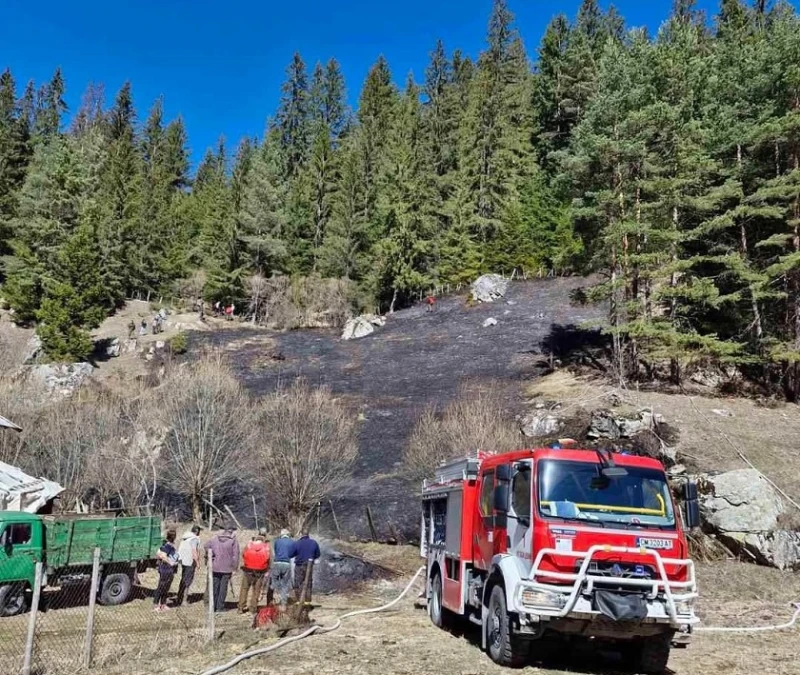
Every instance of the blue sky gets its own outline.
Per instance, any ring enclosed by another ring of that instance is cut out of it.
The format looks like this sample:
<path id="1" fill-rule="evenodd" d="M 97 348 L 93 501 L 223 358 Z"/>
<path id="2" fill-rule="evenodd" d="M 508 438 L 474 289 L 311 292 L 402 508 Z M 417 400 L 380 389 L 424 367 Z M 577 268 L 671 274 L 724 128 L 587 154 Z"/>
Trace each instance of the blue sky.
<path id="1" fill-rule="evenodd" d="M 109 104 L 123 82 L 130 79 L 141 120 L 157 97 L 163 94 L 167 117 L 184 116 L 195 163 L 222 133 L 233 147 L 241 136 L 262 134 L 266 119 L 275 112 L 286 67 L 295 51 L 299 51 L 311 70 L 315 61 L 336 57 L 345 73 L 350 103 L 355 103 L 367 70 L 381 52 L 387 57 L 396 81 L 402 84 L 411 70 L 420 82 L 435 39 L 442 37 L 449 52 L 456 47 L 473 56 L 482 48 L 492 0 L 406 0 L 397 3 L 378 0 L 296 0 L 292 2 L 263 0 L 0 0 L 0 70 L 10 67 L 20 87 L 28 80 L 48 80 L 56 66 L 62 66 L 68 88 L 66 100 L 74 111 L 88 82 L 104 83 Z M 531 57 L 551 16 L 562 11 L 573 17 L 581 1 L 508 0 Z M 619 0 L 615 3 L 630 25 L 657 28 L 668 14 L 673 0 Z M 713 14 L 717 4 L 715 0 L 700 0 L 698 6 Z"/>

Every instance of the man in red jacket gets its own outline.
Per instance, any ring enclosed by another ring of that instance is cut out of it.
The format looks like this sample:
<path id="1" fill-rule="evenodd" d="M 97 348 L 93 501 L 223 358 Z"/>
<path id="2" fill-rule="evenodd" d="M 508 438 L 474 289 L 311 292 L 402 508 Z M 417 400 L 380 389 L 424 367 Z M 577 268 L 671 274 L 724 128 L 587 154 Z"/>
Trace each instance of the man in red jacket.
<path id="1" fill-rule="evenodd" d="M 266 536 L 266 528 L 261 528 L 256 536 L 252 538 L 245 548 L 242 558 L 242 569 L 243 573 L 238 602 L 238 608 L 241 613 L 248 613 L 248 592 L 251 596 L 249 610 L 255 615 L 258 611 L 258 603 L 261 595 L 264 579 L 269 570 L 270 556 L 270 545 Z"/>

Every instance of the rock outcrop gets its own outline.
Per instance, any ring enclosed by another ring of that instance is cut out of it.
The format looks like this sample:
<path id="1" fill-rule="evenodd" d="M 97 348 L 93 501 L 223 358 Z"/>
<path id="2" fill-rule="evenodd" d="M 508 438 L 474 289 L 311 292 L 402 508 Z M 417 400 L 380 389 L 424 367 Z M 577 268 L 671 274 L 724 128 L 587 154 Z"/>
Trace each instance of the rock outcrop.
<path id="1" fill-rule="evenodd" d="M 704 529 L 712 533 L 733 552 L 755 560 L 759 563 L 782 569 L 800 569 L 800 533 L 780 528 L 780 517 L 787 514 L 786 507 L 777 491 L 755 469 L 742 469 L 714 475 L 700 476 L 698 480 L 701 513 Z"/>
<path id="2" fill-rule="evenodd" d="M 27 342 L 25 348 L 25 352 L 23 358 L 23 364 L 27 365 L 32 364 L 43 354 L 43 347 L 42 342 L 38 334 L 34 334 Z"/>
<path id="3" fill-rule="evenodd" d="M 64 364 L 44 364 L 29 367 L 27 377 L 40 385 L 45 393 L 50 396 L 70 396 L 90 377 L 94 370 L 91 364 L 83 362 Z"/>
<path id="4" fill-rule="evenodd" d="M 540 439 L 544 439 L 553 437 L 563 428 L 564 424 L 562 420 L 552 412 L 548 410 L 538 410 L 520 418 L 520 429 L 523 435 L 529 438 Z"/>
<path id="5" fill-rule="evenodd" d="M 485 303 L 493 302 L 505 296 L 509 282 L 508 280 L 501 276 L 496 274 L 488 274 L 480 277 L 472 283 L 471 288 L 472 297 L 474 301 Z"/>
<path id="6" fill-rule="evenodd" d="M 350 340 L 363 338 L 371 334 L 375 331 L 375 326 L 366 316 L 359 316 L 347 321 L 341 336 L 341 340 Z"/>

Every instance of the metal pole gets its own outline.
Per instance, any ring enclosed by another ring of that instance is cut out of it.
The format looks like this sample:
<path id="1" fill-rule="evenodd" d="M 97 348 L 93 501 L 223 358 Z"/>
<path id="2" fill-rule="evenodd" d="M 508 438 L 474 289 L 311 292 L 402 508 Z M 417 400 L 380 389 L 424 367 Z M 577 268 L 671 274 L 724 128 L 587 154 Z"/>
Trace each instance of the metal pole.
<path id="1" fill-rule="evenodd" d="M 256 504 L 255 496 L 251 494 L 251 500 L 252 498 L 254 517 L 255 521 L 256 531 L 260 530 L 259 529 L 258 518 Z"/>
<path id="2" fill-rule="evenodd" d="M 207 552 L 207 584 L 208 606 L 208 640 L 213 641 L 215 637 L 215 618 L 214 595 L 213 570 L 213 551 L 209 550 Z"/>
<path id="3" fill-rule="evenodd" d="M 88 669 L 91 665 L 93 643 L 94 621 L 95 617 L 96 599 L 99 582 L 100 558 L 100 547 L 94 548 L 92 575 L 89 598 L 88 613 L 83 654 L 83 666 Z"/>
<path id="4" fill-rule="evenodd" d="M 35 575 L 33 595 L 29 618 L 24 659 L 22 670 L 22 675 L 30 675 L 31 673 L 33 650 L 38 609 L 41 595 L 43 563 L 37 562 L 35 568 Z"/>
<path id="5" fill-rule="evenodd" d="M 213 524 L 213 509 L 214 491 L 211 487 L 210 494 L 209 503 L 212 508 L 209 511 L 209 517 L 208 528 L 210 532 Z"/>

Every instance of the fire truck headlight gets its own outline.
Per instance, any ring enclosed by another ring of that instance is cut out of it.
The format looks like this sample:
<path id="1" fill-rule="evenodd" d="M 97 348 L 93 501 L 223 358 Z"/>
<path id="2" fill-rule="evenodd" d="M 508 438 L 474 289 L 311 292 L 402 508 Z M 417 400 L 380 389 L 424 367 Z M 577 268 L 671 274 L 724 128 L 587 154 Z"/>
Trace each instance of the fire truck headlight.
<path id="1" fill-rule="evenodd" d="M 676 611 L 678 615 L 691 615 L 693 612 L 693 607 L 694 603 L 693 600 L 683 600 L 675 603 Z"/>
<path id="2" fill-rule="evenodd" d="M 525 589 L 522 593 L 522 602 L 525 607 L 537 607 L 562 608 L 566 600 L 562 594 L 530 589 Z"/>

